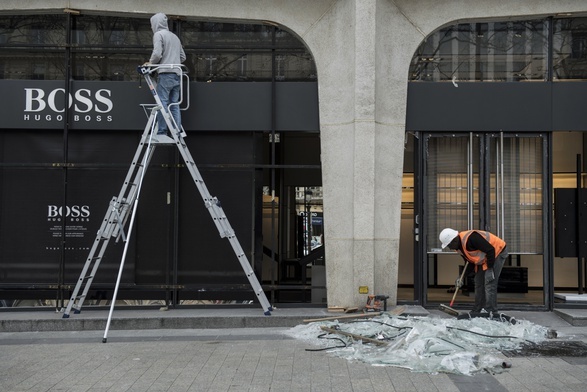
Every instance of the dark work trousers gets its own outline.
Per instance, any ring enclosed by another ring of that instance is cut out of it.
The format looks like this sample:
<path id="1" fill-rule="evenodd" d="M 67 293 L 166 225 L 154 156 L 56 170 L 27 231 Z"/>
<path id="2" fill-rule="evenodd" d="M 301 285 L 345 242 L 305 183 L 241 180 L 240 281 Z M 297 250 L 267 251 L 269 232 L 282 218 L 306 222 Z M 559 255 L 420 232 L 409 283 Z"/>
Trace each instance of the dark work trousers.
<path id="1" fill-rule="evenodd" d="M 506 248 L 504 249 L 495 260 L 493 269 L 495 279 L 491 282 L 485 285 L 485 272 L 480 264 L 478 267 L 478 271 L 475 275 L 475 304 L 472 312 L 479 312 L 482 308 L 489 312 L 497 312 L 497 291 L 498 281 L 505 261 L 509 255 Z"/>

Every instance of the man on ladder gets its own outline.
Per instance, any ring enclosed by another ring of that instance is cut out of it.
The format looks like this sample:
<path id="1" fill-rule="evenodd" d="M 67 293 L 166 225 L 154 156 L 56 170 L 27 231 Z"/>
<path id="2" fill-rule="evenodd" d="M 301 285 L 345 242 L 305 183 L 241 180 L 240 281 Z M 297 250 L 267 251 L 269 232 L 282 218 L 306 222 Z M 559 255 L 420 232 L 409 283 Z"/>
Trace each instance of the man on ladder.
<path id="1" fill-rule="evenodd" d="M 153 34 L 153 50 L 149 61 L 143 65 L 160 64 L 180 64 L 186 61 L 186 56 L 179 38 L 169 30 L 167 16 L 162 13 L 157 13 L 151 17 L 150 21 Z M 179 107 L 179 103 L 181 91 L 181 70 L 176 67 L 171 69 L 158 69 L 157 93 L 164 107 L 169 107 L 173 120 L 178 129 L 181 129 L 181 117 Z M 158 130 L 157 135 L 154 142 L 174 142 L 167 136 L 168 128 L 161 111 L 157 114 Z"/>
<path id="2" fill-rule="evenodd" d="M 145 79 L 156 103 L 150 112 L 149 118 L 128 172 L 118 196 L 113 197 L 73 292 L 62 318 L 69 318 L 70 312 L 79 313 L 89 291 L 111 238 L 122 238 L 125 243 L 103 341 L 106 342 L 114 305 L 116 300 L 137 207 L 143 179 L 157 144 L 171 144 L 177 147 L 213 221 L 217 228 L 221 237 L 228 240 L 266 315 L 270 316 L 273 309 L 266 296 L 224 212 L 219 200 L 211 195 L 184 140 L 184 134 L 179 117 L 179 105 L 182 101 L 182 85 L 184 76 L 181 64 L 172 64 L 160 63 L 156 65 L 145 65 L 138 67 L 138 71 Z M 172 103 L 165 105 L 150 74 L 158 72 L 161 79 L 161 72 L 173 69 L 173 76 L 178 75 L 177 104 Z M 171 137 L 164 135 L 154 135 L 156 129 L 169 129 Z M 173 106 L 178 112 L 176 118 L 172 117 Z M 156 14 L 152 20 L 160 20 L 162 14 Z M 129 217 L 130 221 L 126 234 L 124 228 Z M 161 24 L 153 23 L 154 29 Z M 158 125 L 156 119 L 161 118 Z M 183 53 L 183 48 L 177 52 Z"/>

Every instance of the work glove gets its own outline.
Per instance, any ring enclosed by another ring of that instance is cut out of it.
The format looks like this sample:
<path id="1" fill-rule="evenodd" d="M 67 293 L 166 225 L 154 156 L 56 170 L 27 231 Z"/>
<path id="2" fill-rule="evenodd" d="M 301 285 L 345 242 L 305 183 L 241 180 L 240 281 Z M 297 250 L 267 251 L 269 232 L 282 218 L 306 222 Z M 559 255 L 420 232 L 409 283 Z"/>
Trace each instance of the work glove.
<path id="1" fill-rule="evenodd" d="M 462 287 L 463 285 L 463 279 L 462 281 L 460 277 L 456 279 L 455 284 L 456 288 L 458 289 Z"/>
<path id="2" fill-rule="evenodd" d="M 491 282 L 495 279 L 493 268 L 490 268 L 485 271 L 484 279 L 485 277 L 485 284 L 487 284 Z"/>

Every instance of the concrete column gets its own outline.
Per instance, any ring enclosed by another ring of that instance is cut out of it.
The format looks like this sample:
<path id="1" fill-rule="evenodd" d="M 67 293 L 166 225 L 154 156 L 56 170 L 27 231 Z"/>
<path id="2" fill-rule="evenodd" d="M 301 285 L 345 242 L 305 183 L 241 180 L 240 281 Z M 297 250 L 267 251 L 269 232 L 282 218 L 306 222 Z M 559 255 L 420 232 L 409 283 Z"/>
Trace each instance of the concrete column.
<path id="1" fill-rule="evenodd" d="M 375 171 L 375 135 L 376 131 L 375 116 L 375 85 L 376 81 L 375 68 L 375 52 L 376 32 L 375 13 L 377 0 L 354 1 L 354 40 L 355 44 L 354 75 L 354 148 L 355 164 L 353 170 L 353 275 L 350 287 L 352 305 L 360 305 L 365 303 L 366 296 L 359 294 L 359 286 L 367 286 L 372 294 L 375 289 L 374 277 L 375 273 L 374 265 L 375 253 L 374 245 L 375 235 L 374 218 L 376 213 L 375 206 L 375 190 L 376 186 Z"/>
<path id="2" fill-rule="evenodd" d="M 324 70 L 318 75 L 320 115 L 321 152 L 324 200 L 327 296 L 329 306 L 356 306 L 357 302 L 354 297 L 356 292 L 354 276 L 357 272 L 355 246 L 355 172 L 356 163 L 355 128 L 355 57 L 355 2 L 347 0 L 336 2 L 302 38 L 310 44 L 318 69 Z"/>
<path id="3" fill-rule="evenodd" d="M 395 304 L 397 300 L 397 292 L 401 214 L 401 207 L 406 108 L 409 65 L 414 52 L 425 36 L 410 20 L 396 3 L 381 0 L 377 4 L 376 15 L 374 23 L 377 27 L 375 58 L 376 70 L 375 101 L 375 123 L 376 123 L 374 176 L 375 180 L 374 248 L 375 252 L 373 263 L 375 293 L 389 295 L 388 304 Z"/>
<path id="4" fill-rule="evenodd" d="M 410 27 L 402 14 L 386 1 L 382 0 L 340 1 L 313 31 L 326 43 L 315 52 L 318 67 L 324 71 L 319 75 L 323 176 L 324 188 L 328 301 L 329 306 L 362 306 L 368 297 L 359 293 L 359 286 L 367 286 L 370 293 L 390 295 L 390 303 L 395 303 L 397 298 L 397 273 L 401 208 L 401 190 L 405 121 L 405 108 L 409 60 L 417 44 L 407 46 L 407 50 L 396 50 L 395 26 Z M 415 30 L 412 25 L 408 32 L 400 34 L 413 34 Z M 310 36 L 305 36 L 310 42 L 319 43 Z M 413 37 L 413 41 L 418 42 L 423 38 Z M 391 60 L 394 53 L 398 59 Z"/>

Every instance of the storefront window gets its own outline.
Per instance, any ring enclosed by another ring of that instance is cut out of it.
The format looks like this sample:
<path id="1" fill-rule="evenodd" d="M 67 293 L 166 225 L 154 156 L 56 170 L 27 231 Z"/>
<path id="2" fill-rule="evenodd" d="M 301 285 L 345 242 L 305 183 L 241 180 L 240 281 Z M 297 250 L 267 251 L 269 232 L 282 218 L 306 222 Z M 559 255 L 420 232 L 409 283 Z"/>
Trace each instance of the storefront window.
<path id="1" fill-rule="evenodd" d="M 182 29 L 181 34 L 185 47 L 205 47 L 228 48 L 251 47 L 271 47 L 273 42 L 272 35 L 273 27 L 259 24 L 243 24 L 193 21 L 188 21 L 182 24 Z"/>
<path id="2" fill-rule="evenodd" d="M 210 82 L 217 81 L 282 81 L 316 81 L 316 69 L 311 55 L 297 36 L 271 25 L 257 24 L 188 21 L 169 16 L 169 28 L 180 36 L 187 56 L 186 65 L 193 80 Z M 130 18 L 82 14 L 71 16 L 71 78 L 77 80 L 138 81 L 137 66 L 148 60 L 151 52 L 153 35 L 148 17 Z M 0 79 L 64 80 L 67 50 L 67 14 L 45 15 L 10 16 L 0 19 Z"/>
<path id="3" fill-rule="evenodd" d="M 237 52 L 231 51 L 220 51 L 192 52 L 188 55 L 187 66 L 198 81 L 214 82 L 217 81 L 250 81 L 271 80 L 272 72 L 272 52 L 269 50 L 262 51 L 258 50 L 245 50 Z"/>
<path id="4" fill-rule="evenodd" d="M 142 19 L 105 16 L 91 16 L 81 15 L 74 19 L 73 37 L 72 42 L 81 46 L 98 47 L 150 47 L 152 44 L 152 32 L 149 19 L 147 18 Z"/>
<path id="5" fill-rule="evenodd" d="M 575 18 L 571 19 L 559 19 L 554 21 L 553 31 L 553 80 L 583 80 L 587 79 L 587 18 Z"/>
<path id="6" fill-rule="evenodd" d="M 415 81 L 469 81 L 502 82 L 547 80 L 547 59 L 548 27 L 546 20 L 520 21 L 469 23 L 455 25 L 444 28 L 431 34 L 418 49 L 412 60 L 410 71 L 410 80 Z"/>
<path id="7" fill-rule="evenodd" d="M 65 80 L 64 58 L 62 53 L 56 53 L 49 51 L 40 53 L 37 51 L 29 49 L 23 50 L 16 50 L 11 52 L 0 49 L 0 79 L 15 80 Z"/>
<path id="8" fill-rule="evenodd" d="M 149 60 L 150 52 L 146 51 L 139 53 L 126 52 L 124 53 L 114 53 L 111 51 L 82 51 L 73 53 L 72 60 L 72 78 L 75 80 L 97 80 L 120 81 L 138 81 L 140 76 L 137 71 L 137 66 Z"/>
<path id="9" fill-rule="evenodd" d="M 8 16 L 0 17 L 0 79 L 56 80 L 64 80 L 64 65 L 63 48 L 66 41 L 66 18 L 64 14 L 54 15 L 46 15 Z"/>
<path id="10" fill-rule="evenodd" d="M 33 45 L 44 46 L 48 47 L 53 46 L 62 46 L 66 40 L 66 18 L 64 14 L 55 15 L 50 14 L 46 15 L 8 16 L 0 17 L 0 44 L 3 46 L 10 46 L 14 48 Z"/>
<path id="11" fill-rule="evenodd" d="M 549 80 L 548 63 L 548 33 L 552 30 L 552 80 L 587 80 L 587 18 L 564 18 L 558 19 L 472 23 L 465 23 L 446 27 L 431 34 L 418 49 L 412 60 L 410 68 L 410 81 L 482 81 L 486 82 L 541 81 Z"/>

